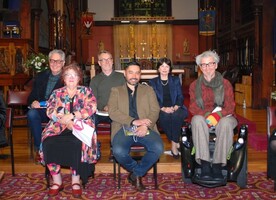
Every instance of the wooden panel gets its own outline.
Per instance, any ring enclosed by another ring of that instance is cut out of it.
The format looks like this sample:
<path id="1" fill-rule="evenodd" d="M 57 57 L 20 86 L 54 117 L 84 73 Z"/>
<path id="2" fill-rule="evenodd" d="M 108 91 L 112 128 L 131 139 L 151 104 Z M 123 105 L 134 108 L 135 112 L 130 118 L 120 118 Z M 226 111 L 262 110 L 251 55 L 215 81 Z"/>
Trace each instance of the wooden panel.
<path id="1" fill-rule="evenodd" d="M 246 104 L 247 107 L 251 107 L 252 105 L 252 86 L 250 85 L 241 84 L 237 83 L 236 85 L 235 83 L 235 101 L 238 105 L 242 105 L 244 100 L 245 100 Z"/>
<path id="2" fill-rule="evenodd" d="M 29 46 L 30 41 L 26 39 L 18 39 L 12 38 L 14 39 L 0 39 L 0 60 L 1 58 L 0 67 L 0 73 L 8 73 L 11 75 L 13 75 L 17 73 L 22 73 L 23 71 L 23 64 L 24 60 L 26 60 L 30 46 L 30 44 Z"/>

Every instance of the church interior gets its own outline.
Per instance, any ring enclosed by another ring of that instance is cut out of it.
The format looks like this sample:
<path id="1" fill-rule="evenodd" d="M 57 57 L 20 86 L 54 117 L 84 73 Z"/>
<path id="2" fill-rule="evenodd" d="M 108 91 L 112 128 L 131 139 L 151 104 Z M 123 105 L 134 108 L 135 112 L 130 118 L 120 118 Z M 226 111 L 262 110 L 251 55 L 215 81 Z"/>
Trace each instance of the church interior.
<path id="1" fill-rule="evenodd" d="M 267 128 L 266 107 L 276 105 L 276 72 L 275 68 L 276 52 L 276 0 L 270 0 L 136 0 L 39 0 L 0 0 L 0 82 L 1 90 L 6 98 L 8 90 L 29 90 L 31 86 L 31 80 L 39 70 L 35 69 L 30 63 L 34 56 L 47 56 L 52 49 L 62 49 L 66 54 L 66 63 L 77 62 L 82 68 L 84 75 L 84 84 L 88 86 L 91 77 L 100 72 L 97 55 L 100 50 L 108 50 L 113 54 L 115 70 L 123 70 L 127 63 L 133 60 L 140 62 L 143 72 L 151 74 L 156 68 L 156 64 L 159 58 L 166 57 L 171 58 L 175 74 L 182 78 L 183 90 L 184 95 L 188 93 L 188 85 L 201 74 L 199 67 L 195 64 L 195 56 L 207 50 L 215 50 L 221 58 L 218 69 L 231 83 L 234 89 L 235 100 L 237 107 L 236 112 L 256 125 L 257 138 L 266 138 Z M 16 172 L 31 172 L 35 170 L 43 173 L 45 169 L 33 163 L 26 138 L 28 134 L 27 128 L 14 128 L 15 134 Z M 266 152 L 249 147 L 249 171 L 266 171 Z M 108 162 L 109 150 L 109 134 L 104 134 L 99 137 L 102 143 L 102 159 L 96 169 L 96 173 L 104 172 L 112 174 L 112 163 Z M 179 160 L 175 160 L 169 157 L 163 156 L 158 163 L 158 173 L 173 172 L 181 172 Z M 0 159 L 0 171 L 11 172 L 9 159 L 4 160 Z M 0 154 L 9 152 L 8 148 L 0 150 Z M 170 147 L 164 135 L 165 147 Z"/>

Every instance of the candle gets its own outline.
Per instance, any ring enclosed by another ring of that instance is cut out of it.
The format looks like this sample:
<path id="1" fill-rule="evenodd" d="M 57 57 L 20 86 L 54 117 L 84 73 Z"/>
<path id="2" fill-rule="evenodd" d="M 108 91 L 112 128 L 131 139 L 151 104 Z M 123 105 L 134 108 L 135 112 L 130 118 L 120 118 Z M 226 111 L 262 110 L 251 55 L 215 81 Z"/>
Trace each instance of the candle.
<path id="1" fill-rule="evenodd" d="M 94 65 L 94 57 L 92 57 L 91 65 Z"/>

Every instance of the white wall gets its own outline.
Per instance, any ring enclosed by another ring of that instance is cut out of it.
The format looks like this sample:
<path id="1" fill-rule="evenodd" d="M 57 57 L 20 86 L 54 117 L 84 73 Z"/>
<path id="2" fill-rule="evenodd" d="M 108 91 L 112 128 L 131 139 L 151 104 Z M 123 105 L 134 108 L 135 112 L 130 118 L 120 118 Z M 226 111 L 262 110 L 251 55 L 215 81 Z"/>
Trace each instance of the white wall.
<path id="1" fill-rule="evenodd" d="M 172 16 L 177 20 L 198 19 L 198 1 L 196 0 L 172 0 Z M 88 10 L 95 13 L 94 18 L 95 21 L 106 21 L 111 20 L 112 17 L 114 17 L 114 1 L 110 0 L 88 0 Z"/>

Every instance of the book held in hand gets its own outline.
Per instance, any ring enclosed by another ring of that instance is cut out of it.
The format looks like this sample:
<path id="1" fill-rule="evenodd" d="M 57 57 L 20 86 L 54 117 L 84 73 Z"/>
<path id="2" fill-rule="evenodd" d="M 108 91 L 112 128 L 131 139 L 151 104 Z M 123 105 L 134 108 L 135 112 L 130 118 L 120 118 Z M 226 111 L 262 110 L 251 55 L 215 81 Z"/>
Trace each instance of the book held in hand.
<path id="1" fill-rule="evenodd" d="M 137 127 L 138 126 L 133 126 L 123 125 L 123 129 L 126 136 L 132 136 L 136 134 L 135 131 Z"/>
<path id="2" fill-rule="evenodd" d="M 135 131 L 137 127 L 138 126 L 133 126 L 123 125 L 123 129 L 126 136 L 131 136 L 136 135 Z M 147 135 L 150 133 L 149 130 L 148 130 L 146 134 Z"/>

